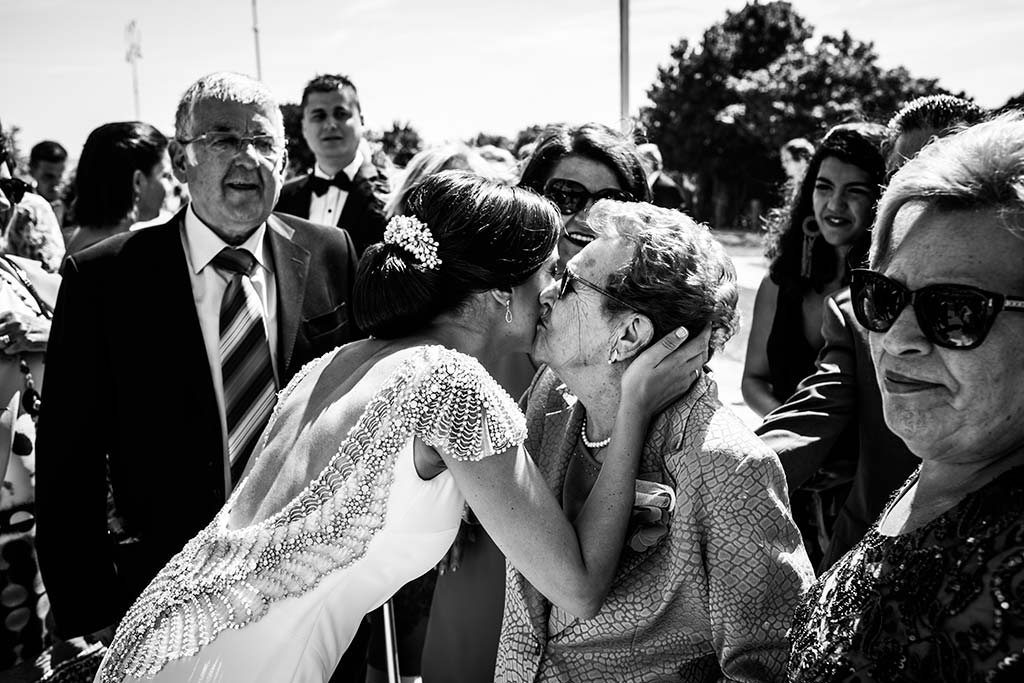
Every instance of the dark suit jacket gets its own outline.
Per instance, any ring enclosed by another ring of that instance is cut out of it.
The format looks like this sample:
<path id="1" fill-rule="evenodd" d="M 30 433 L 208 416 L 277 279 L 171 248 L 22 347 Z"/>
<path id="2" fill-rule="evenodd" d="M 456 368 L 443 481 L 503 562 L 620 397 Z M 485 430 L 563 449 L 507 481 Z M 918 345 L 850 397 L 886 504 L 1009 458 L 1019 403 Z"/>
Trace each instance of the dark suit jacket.
<path id="1" fill-rule="evenodd" d="M 216 398 L 179 231 L 184 218 L 184 210 L 165 224 L 113 237 L 67 259 L 47 351 L 46 398 L 38 424 L 37 487 L 38 556 L 59 632 L 64 638 L 94 631 L 116 622 L 159 569 L 214 517 L 225 501 L 222 438 Z M 347 306 L 355 273 L 354 249 L 346 232 L 283 215 L 268 218 L 267 236 L 274 263 L 278 301 L 278 367 L 284 383 L 305 363 L 354 337 Z M 107 470 L 122 534 L 107 533 Z"/>
<path id="2" fill-rule="evenodd" d="M 867 331 L 855 321 L 848 287 L 826 300 L 822 329 L 825 343 L 816 362 L 817 372 L 801 382 L 796 391 L 784 404 L 768 414 L 756 432 L 779 456 L 785 470 L 790 491 L 804 483 L 822 467 L 836 450 L 837 442 L 848 425 L 857 424 L 859 433 L 859 453 L 851 491 L 837 518 L 830 543 L 820 569 L 830 566 L 858 542 L 878 517 L 892 493 L 904 482 L 919 462 L 902 441 L 890 431 L 884 420 L 881 397 L 869 348 Z"/>
<path id="3" fill-rule="evenodd" d="M 364 175 L 361 168 L 353 180 L 354 186 L 349 192 L 337 222 L 337 226 L 348 231 L 356 248 L 358 258 L 368 246 L 383 239 L 383 233 L 386 222 L 381 194 L 387 191 L 387 181 L 378 174 L 371 177 Z M 310 173 L 293 179 L 284 185 L 275 211 L 281 212 L 308 219 L 312 192 L 309 185 Z"/>

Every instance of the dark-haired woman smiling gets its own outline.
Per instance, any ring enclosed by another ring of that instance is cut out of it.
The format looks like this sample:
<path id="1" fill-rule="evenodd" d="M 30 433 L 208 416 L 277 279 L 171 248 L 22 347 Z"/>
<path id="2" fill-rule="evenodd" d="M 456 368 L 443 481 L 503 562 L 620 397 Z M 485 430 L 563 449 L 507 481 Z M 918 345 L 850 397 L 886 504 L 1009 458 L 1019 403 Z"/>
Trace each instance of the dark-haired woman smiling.
<path id="1" fill-rule="evenodd" d="M 586 220 L 589 210 L 599 199 L 612 199 L 622 201 L 649 201 L 651 196 L 642 161 L 635 143 L 622 133 L 598 123 L 587 123 L 579 126 L 555 125 L 541 133 L 533 153 L 524 168 L 519 184 L 545 196 L 553 202 L 561 215 L 562 225 L 558 246 L 560 264 L 564 264 L 596 237 Z"/>
<path id="2" fill-rule="evenodd" d="M 353 302 L 356 323 L 374 337 L 341 347 L 303 368 L 281 395 L 247 473 L 215 520 L 160 572 L 123 619 L 100 672 L 102 682 L 148 677 L 160 681 L 194 680 L 193 672 L 203 671 L 202 681 L 324 681 L 329 677 L 364 614 L 383 603 L 398 588 L 435 565 L 451 544 L 467 501 L 512 563 L 544 594 L 572 614 L 592 615 L 607 594 L 624 540 L 643 437 L 651 416 L 674 397 L 678 383 L 662 362 L 682 338 L 673 334 L 644 354 L 622 379 L 623 390 L 635 398 L 620 410 L 605 469 L 582 512 L 570 523 L 522 447 L 526 421 L 514 402 L 485 371 L 500 356 L 530 347 L 540 311 L 539 293 L 551 283 L 558 219 L 549 203 L 534 194 L 462 173 L 447 172 L 427 179 L 409 198 L 410 215 L 392 218 L 381 242 L 370 247 L 360 262 Z"/>

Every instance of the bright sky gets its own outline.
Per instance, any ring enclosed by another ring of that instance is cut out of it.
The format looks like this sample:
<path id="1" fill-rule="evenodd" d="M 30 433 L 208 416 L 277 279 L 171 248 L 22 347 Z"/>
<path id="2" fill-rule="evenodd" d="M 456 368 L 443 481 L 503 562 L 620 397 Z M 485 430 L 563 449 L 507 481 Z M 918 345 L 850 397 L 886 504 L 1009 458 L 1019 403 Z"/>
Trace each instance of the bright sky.
<path id="1" fill-rule="evenodd" d="M 596 120 L 614 125 L 618 118 L 618 1 L 611 0 L 258 0 L 263 78 L 282 102 L 298 102 L 304 83 L 318 72 L 346 72 L 359 87 L 367 125 L 380 130 L 395 120 L 410 121 L 430 143 L 469 138 L 482 130 L 511 136 L 530 123 Z M 89 131 L 104 122 L 135 119 L 130 65 L 125 61 L 125 26 L 135 18 L 141 31 L 143 57 L 139 64 L 141 117 L 171 135 L 174 106 L 183 90 L 200 75 L 222 69 L 256 74 L 251 0 L 178 0 L 155 2 L 136 0 L 7 0 L 2 11 L 3 38 L 0 42 L 0 116 L 5 126 L 20 125 L 22 150 L 47 137 L 61 141 L 76 158 Z M 816 28 L 816 35 L 847 30 L 857 39 L 873 41 L 884 66 L 905 65 L 914 76 L 939 78 L 944 87 L 969 92 L 984 106 L 998 106 L 1024 89 L 1024 2 L 1014 0 L 794 0 L 795 8 Z M 631 0 L 630 110 L 637 111 L 673 45 L 683 36 L 697 42 L 705 29 L 745 3 L 741 0 Z"/>

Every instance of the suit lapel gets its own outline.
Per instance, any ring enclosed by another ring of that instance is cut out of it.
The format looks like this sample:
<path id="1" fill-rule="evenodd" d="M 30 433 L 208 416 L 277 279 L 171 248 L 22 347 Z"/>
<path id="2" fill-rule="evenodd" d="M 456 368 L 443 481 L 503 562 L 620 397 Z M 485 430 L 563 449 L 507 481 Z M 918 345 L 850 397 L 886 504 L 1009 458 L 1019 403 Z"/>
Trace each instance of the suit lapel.
<path id="1" fill-rule="evenodd" d="M 293 241 L 294 231 L 272 214 L 267 221 L 271 250 L 274 260 L 277 295 L 278 339 L 279 370 L 282 381 L 289 375 L 288 370 L 294 349 L 305 296 L 305 285 L 311 256 L 308 250 Z"/>

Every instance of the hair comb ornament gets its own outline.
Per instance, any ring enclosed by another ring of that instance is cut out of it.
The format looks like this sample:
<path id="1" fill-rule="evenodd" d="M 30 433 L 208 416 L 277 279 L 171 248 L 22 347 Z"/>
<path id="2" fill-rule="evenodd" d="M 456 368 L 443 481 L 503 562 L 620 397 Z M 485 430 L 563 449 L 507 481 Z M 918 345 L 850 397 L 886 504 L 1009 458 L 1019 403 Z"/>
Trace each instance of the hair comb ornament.
<path id="1" fill-rule="evenodd" d="M 390 219 L 385 229 L 383 237 L 384 243 L 398 246 L 415 256 L 418 262 L 427 269 L 435 270 L 443 261 L 436 255 L 439 243 L 433 238 L 428 226 L 413 216 L 395 216 Z"/>

